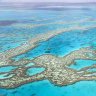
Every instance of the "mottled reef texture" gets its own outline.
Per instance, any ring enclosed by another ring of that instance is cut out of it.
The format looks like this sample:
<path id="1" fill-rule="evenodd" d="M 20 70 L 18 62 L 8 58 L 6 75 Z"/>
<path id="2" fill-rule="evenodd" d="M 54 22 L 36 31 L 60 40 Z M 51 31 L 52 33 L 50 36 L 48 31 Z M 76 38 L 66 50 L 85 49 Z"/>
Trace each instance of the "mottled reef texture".
<path id="1" fill-rule="evenodd" d="M 74 60 L 81 59 L 83 59 L 96 60 L 96 51 L 91 49 L 91 47 L 89 48 L 82 48 L 78 50 L 72 52 L 63 57 L 58 57 L 51 55 L 47 55 L 49 54 L 39 56 L 32 60 L 26 60 L 24 61 L 23 59 L 16 62 L 12 62 L 11 60 L 10 65 L 18 66 L 20 67 L 13 69 L 15 70 L 10 71 L 8 75 L 13 74 L 14 74 L 14 76 L 10 78 L 6 79 L 4 79 L 0 80 L 0 87 L 5 88 L 14 88 L 25 83 L 29 83 L 29 82 L 41 80 L 48 79 L 50 82 L 55 84 L 56 85 L 60 86 L 65 85 L 72 84 L 78 81 L 83 80 L 96 80 L 96 76 L 93 75 L 89 76 L 84 76 L 86 75 L 91 73 L 91 74 L 95 72 L 88 72 L 85 70 L 93 67 L 96 67 L 96 65 L 91 65 L 93 66 L 88 67 L 84 68 L 86 69 L 82 68 L 81 70 L 77 71 L 67 67 L 66 68 L 66 64 L 67 66 L 72 64 L 73 62 L 74 64 Z M 33 68 L 31 67 L 35 68 L 33 67 L 44 67 L 45 69 L 44 71 L 35 75 L 30 76 L 26 76 L 26 70 L 29 68 Z M 30 62 L 32 62 L 35 64 L 30 66 L 29 67 L 25 67 L 26 64 Z M 88 54 L 86 53 L 91 53 L 93 56 L 86 55 Z M 83 73 L 82 71 L 83 69 Z M 23 65 L 25 66 L 22 66 Z"/>
<path id="2" fill-rule="evenodd" d="M 72 64 L 73 62 L 75 65 L 74 60 L 82 59 L 91 60 L 96 60 L 96 50 L 92 50 L 92 48 L 90 47 L 83 48 L 76 50 L 72 52 L 71 52 L 65 56 L 60 58 L 55 56 L 46 54 L 47 55 L 42 55 L 31 60 L 27 59 L 21 59 L 15 62 L 13 62 L 15 61 L 11 58 L 27 52 L 28 51 L 40 45 L 37 45 L 37 42 L 44 41 L 49 39 L 61 33 L 66 32 L 73 30 L 82 30 L 82 33 L 85 29 L 86 30 L 96 27 L 96 25 L 80 26 L 75 25 L 68 28 L 61 28 L 51 31 L 49 31 L 45 33 L 40 35 L 36 35 L 35 38 L 33 38 L 17 47 L 9 50 L 3 51 L 5 52 L 0 53 L 0 67 L 7 66 L 16 66 L 18 67 L 9 72 L 5 72 L 1 73 L 0 74 L 8 73 L 8 75 L 7 76 L 11 74 L 15 74 L 11 77 L 6 79 L 0 79 L 0 87 L 3 88 L 14 88 L 19 86 L 23 84 L 35 81 L 47 79 L 52 83 L 59 86 L 65 85 L 72 84 L 78 81 L 83 80 L 96 80 L 96 76 L 94 75 L 88 75 L 96 72 L 87 72 L 86 70 L 91 68 L 95 68 L 96 66 L 95 64 L 91 66 L 83 68 L 77 71 L 73 69 L 67 67 L 67 66 Z M 32 67 L 44 67 L 45 69 L 44 71 L 35 75 L 30 76 L 26 76 L 26 70 Z M 31 62 L 35 64 L 27 67 L 24 66 L 29 63 Z M 92 55 L 93 56 L 89 56 L 88 53 L 91 53 Z M 28 26 L 28 27 L 32 28 L 29 26 Z"/>

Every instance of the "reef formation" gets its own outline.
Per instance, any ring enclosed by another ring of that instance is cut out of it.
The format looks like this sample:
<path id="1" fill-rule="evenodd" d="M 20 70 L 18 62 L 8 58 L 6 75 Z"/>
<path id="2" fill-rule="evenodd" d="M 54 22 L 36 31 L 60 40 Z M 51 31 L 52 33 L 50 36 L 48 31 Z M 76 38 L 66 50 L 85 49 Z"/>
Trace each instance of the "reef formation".
<path id="1" fill-rule="evenodd" d="M 37 57 L 33 59 L 21 59 L 17 61 L 14 61 L 14 59 L 11 59 L 14 57 L 27 52 L 40 45 L 36 44 L 39 42 L 45 41 L 61 33 L 67 32 L 73 30 L 82 30 L 82 33 L 84 30 L 88 30 L 92 28 L 96 27 L 96 25 L 81 26 L 77 25 L 74 25 L 69 28 L 61 28 L 51 31 L 49 31 L 43 34 L 33 36 L 35 37 L 31 39 L 26 42 L 15 48 L 14 48 L 7 50 L 3 51 L 5 52 L 0 53 L 0 67 L 9 66 L 15 66 L 18 68 L 14 68 L 12 71 L 8 72 L 4 72 L 0 73 L 0 75 L 3 74 L 7 73 L 6 77 L 7 76 L 11 76 L 9 75 L 13 74 L 13 76 L 9 78 L 5 79 L 0 79 L 0 87 L 3 88 L 14 88 L 26 83 L 47 79 L 52 83 L 56 85 L 61 86 L 75 83 L 76 82 L 82 80 L 96 80 L 96 76 L 91 74 L 96 73 L 96 71 L 90 72 L 87 71 L 87 69 L 91 69 L 96 67 L 96 65 L 94 64 L 91 66 L 83 68 L 79 70 L 76 70 L 66 67 L 72 64 L 75 64 L 74 60 L 84 59 L 88 60 L 96 60 L 96 50 L 94 50 L 93 51 L 92 46 L 88 47 L 84 47 L 77 50 L 71 52 L 63 57 L 58 57 L 53 55 L 45 54 Z M 38 67 L 43 67 L 46 69 L 40 73 L 30 76 L 26 76 L 26 73 L 27 69 L 31 68 L 35 68 Z M 26 66 L 29 63 L 34 63 L 34 65 Z M 89 53 L 93 55 L 92 56 L 88 55 Z M 26 27 L 30 28 L 32 27 L 28 26 Z M 79 21 L 77 22 L 83 22 L 81 21 L 83 20 Z M 40 26 L 42 25 L 38 25 L 36 26 Z M 16 26 L 18 25 L 13 25 Z"/>
<path id="2" fill-rule="evenodd" d="M 39 56 L 32 60 L 23 60 L 23 59 L 16 62 L 9 61 L 11 66 L 15 65 L 13 66 L 18 66 L 18 68 L 16 68 L 8 73 L 8 75 L 13 74 L 14 74 L 11 78 L 5 79 L 0 80 L 0 87 L 5 88 L 14 88 L 25 83 L 29 83 L 29 82 L 41 80 L 48 79 L 50 82 L 55 84 L 56 85 L 60 86 L 65 85 L 72 84 L 78 81 L 83 80 L 96 80 L 96 76 L 95 76 L 91 74 L 96 72 L 96 71 L 90 72 L 85 71 L 88 69 L 95 68 L 96 66 L 95 64 L 91 66 L 83 68 L 77 71 L 73 69 L 67 67 L 67 66 L 72 64 L 73 62 L 74 64 L 74 60 L 82 59 L 86 60 L 84 59 L 91 60 L 96 60 L 96 51 L 91 49 L 91 47 L 87 47 L 89 48 L 81 48 L 78 50 L 72 52 L 63 57 L 58 57 L 51 55 L 47 54 Z M 35 75 L 29 76 L 25 76 L 26 72 L 27 69 L 30 68 L 35 68 L 33 67 L 37 68 L 35 67 L 44 67 L 45 69 L 44 71 Z M 31 62 L 35 64 L 27 67 L 25 67 L 26 64 L 31 63 Z M 90 53 L 94 56 L 90 56 L 86 53 Z M 92 75 L 89 76 L 85 76 L 89 74 L 90 74 Z M 6 73 L 5 71 L 3 74 Z"/>

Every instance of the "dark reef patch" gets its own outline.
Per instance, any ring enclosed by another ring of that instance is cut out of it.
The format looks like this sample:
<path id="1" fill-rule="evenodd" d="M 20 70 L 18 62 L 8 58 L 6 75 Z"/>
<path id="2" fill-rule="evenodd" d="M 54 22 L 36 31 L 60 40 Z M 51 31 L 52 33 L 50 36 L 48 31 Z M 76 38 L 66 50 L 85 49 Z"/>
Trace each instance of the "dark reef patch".
<path id="1" fill-rule="evenodd" d="M 0 26 L 8 26 L 14 23 L 17 23 L 17 21 L 13 20 L 3 20 L 5 21 L 1 20 L 0 22 Z"/>

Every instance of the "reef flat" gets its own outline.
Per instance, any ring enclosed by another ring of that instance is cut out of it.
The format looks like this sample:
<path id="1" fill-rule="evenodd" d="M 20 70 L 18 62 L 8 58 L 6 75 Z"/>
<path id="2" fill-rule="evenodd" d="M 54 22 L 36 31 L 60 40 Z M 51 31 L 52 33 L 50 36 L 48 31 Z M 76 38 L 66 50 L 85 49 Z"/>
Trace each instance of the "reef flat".
<path id="1" fill-rule="evenodd" d="M 1 63 L 2 62 L 1 64 L 0 62 L 0 65 L 1 67 L 2 65 L 3 64 L 3 66 L 8 65 L 7 63 L 5 64 L 4 65 L 3 62 L 4 60 L 4 62 L 10 58 L 14 57 L 21 54 L 25 53 L 29 50 L 34 48 L 38 46 L 38 45 L 35 44 L 39 42 L 45 41 L 55 36 L 60 34 L 61 33 L 67 32 L 73 30 L 82 30 L 82 31 L 91 29 L 92 28 L 96 27 L 96 25 L 81 26 L 77 25 L 73 25 L 72 27 L 68 28 L 61 28 L 51 31 L 49 31 L 43 34 L 39 35 L 35 35 L 35 38 L 33 35 L 34 38 L 31 39 L 26 42 L 15 48 L 10 49 L 5 51 L 1 53 L 0 54 L 0 61 Z"/>
<path id="2" fill-rule="evenodd" d="M 26 83 L 47 79 L 52 83 L 56 85 L 61 86 L 75 83 L 75 82 L 83 80 L 96 80 L 96 76 L 91 74 L 96 73 L 96 71 L 91 72 L 85 71 L 96 67 L 96 65 L 95 64 L 91 66 L 83 68 L 79 70 L 78 71 L 68 67 L 68 66 L 72 64 L 77 64 L 73 61 L 76 60 L 82 59 L 87 60 L 96 60 L 96 50 L 93 50 L 91 45 L 91 47 L 89 47 L 81 48 L 77 50 L 71 52 L 63 57 L 55 57 L 57 56 L 47 54 L 39 56 L 34 59 L 21 59 L 15 62 L 13 58 L 24 53 L 28 52 L 29 51 L 40 45 L 37 43 L 41 42 L 46 41 L 54 37 L 55 36 L 65 32 L 68 32 L 74 30 L 81 30 L 83 34 L 85 31 L 96 27 L 96 25 L 95 24 L 91 25 L 81 26 L 78 24 L 77 23 L 91 22 L 92 24 L 92 21 L 90 21 L 90 18 L 85 18 L 87 19 L 82 19 L 77 21 L 71 22 L 57 21 L 59 22 L 54 23 L 38 24 L 34 25 L 24 24 L 12 24 L 11 27 L 15 27 L 26 28 L 31 29 L 35 27 L 47 25 L 60 24 L 71 24 L 71 26 L 67 28 L 58 28 L 54 30 L 45 32 L 45 33 L 37 35 L 33 35 L 32 38 L 27 41 L 23 43 L 19 46 L 8 50 L 6 50 L 0 53 L 0 66 L 1 68 L 5 66 L 5 67 L 12 66 L 17 67 L 8 72 L 4 72 L 0 73 L 1 76 L 5 74 L 4 78 L 5 77 L 9 76 L 9 78 L 0 79 L 0 87 L 3 88 L 14 88 Z M 30 76 L 26 76 L 26 73 L 27 69 L 31 68 L 35 68 L 38 67 L 43 67 L 46 69 L 40 73 Z M 34 65 L 26 66 L 29 63 L 34 63 Z M 87 54 L 92 54 L 92 56 L 91 56 Z M 94 21 L 93 23 L 95 23 Z M 11 74 L 11 78 L 10 76 Z M 79 37 L 79 34 L 78 35 Z"/>
<path id="3" fill-rule="evenodd" d="M 8 72 L 8 75 L 13 74 L 14 74 L 11 78 L 5 79 L 0 80 L 0 87 L 5 88 L 14 88 L 25 83 L 28 83 L 34 81 L 42 80 L 46 79 L 50 80 L 50 82 L 54 83 L 56 85 L 60 86 L 65 85 L 72 84 L 78 81 L 83 80 L 96 80 L 96 77 L 94 75 L 90 76 L 84 76 L 86 75 L 94 73 L 95 72 L 86 72 L 86 69 L 89 69 L 93 67 L 91 66 L 89 67 L 84 69 L 84 68 L 78 71 L 72 69 L 65 66 L 67 65 L 67 66 L 72 64 L 73 62 L 74 64 L 74 60 L 79 59 L 85 59 L 96 60 L 96 51 L 91 49 L 91 47 L 87 48 L 82 48 L 78 50 L 72 52 L 63 57 L 60 58 L 55 56 L 51 55 L 48 54 L 39 56 L 32 60 L 20 60 L 16 62 L 10 62 L 10 65 L 13 66 L 13 65 L 16 66 L 16 65 L 20 67 L 16 68 L 12 71 Z M 26 70 L 29 68 L 33 68 L 31 67 L 35 68 L 33 67 L 44 67 L 45 69 L 44 71 L 35 75 L 29 76 L 25 76 Z M 31 62 L 35 64 L 34 65 L 27 67 L 25 67 L 23 66 L 30 62 Z M 90 56 L 86 53 L 90 53 L 94 56 Z M 83 70 L 85 72 L 81 73 L 79 72 Z M 95 67 L 96 67 L 96 65 L 92 65 Z M 5 71 L 4 73 L 6 73 Z"/>

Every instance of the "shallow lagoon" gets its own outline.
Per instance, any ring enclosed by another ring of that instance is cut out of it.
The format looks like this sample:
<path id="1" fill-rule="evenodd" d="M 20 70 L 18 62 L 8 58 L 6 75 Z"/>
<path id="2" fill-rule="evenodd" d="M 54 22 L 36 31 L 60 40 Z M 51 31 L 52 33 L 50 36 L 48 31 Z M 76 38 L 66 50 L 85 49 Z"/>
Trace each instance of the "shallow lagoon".
<path id="1" fill-rule="evenodd" d="M 20 58 L 24 57 L 26 59 L 31 59 L 40 55 L 45 54 L 51 54 L 56 55 L 59 57 L 65 56 L 67 54 L 71 52 L 80 48 L 85 47 L 93 46 L 93 50 L 94 48 L 96 51 L 96 28 L 94 28 L 92 29 L 83 31 L 79 30 L 73 30 L 69 32 L 63 33 L 52 38 L 47 41 L 36 43 L 41 45 L 37 47 L 32 50 L 31 50 L 26 53 L 16 57 L 14 57 L 17 62 Z M 52 84 L 47 80 L 42 80 L 44 81 L 39 81 L 22 85 L 21 86 L 14 89 L 0 89 L 0 96 L 82 96 L 95 96 L 96 94 L 96 81 L 81 81 L 71 85 L 59 87 Z M 45 10 L 17 10 L 13 9 L 15 10 L 0 10 L 0 20 L 8 20 L 12 21 L 14 20 L 18 22 L 13 22 L 13 26 L 15 24 L 38 24 L 51 23 L 56 22 L 60 20 L 64 20 L 68 22 L 72 21 L 80 20 L 91 17 L 91 19 L 95 20 L 96 16 L 94 9 L 88 10 L 65 10 L 61 11 Z M 67 27 L 73 26 L 70 24 L 56 24 L 51 25 L 47 25 L 33 28 L 31 30 L 23 29 L 23 30 L 16 27 L 11 29 L 11 24 L 8 28 L 8 26 L 0 26 L 0 48 L 2 47 L 2 49 L 0 49 L 0 52 L 4 51 L 5 50 L 19 46 L 19 45 L 32 37 L 29 36 L 33 36 L 37 34 L 43 34 L 44 32 L 53 30 L 57 28 L 64 27 L 69 28 Z M 81 26 L 92 25 L 94 24 L 92 23 L 85 22 L 87 23 L 81 22 L 83 23 L 74 23 L 79 25 Z M 75 64 L 72 68 L 74 68 L 78 70 L 78 68 L 84 67 L 86 66 L 79 66 L 81 65 L 85 62 L 80 62 L 80 64 L 78 64 L 76 68 Z M 94 61 L 85 61 L 87 66 L 88 66 L 92 64 L 96 62 Z M 10 71 L 14 68 L 12 67 L 8 67 L 10 68 L 6 70 L 6 69 L 3 70 L 4 66 L 0 72 L 9 71 Z M 5 77 L 6 79 L 6 74 L 4 75 L 0 75 L 1 79 Z M 10 37 L 11 35 L 15 35 L 15 37 Z M 11 43 L 15 41 L 17 41 L 18 42 L 13 43 Z M 23 35 L 24 31 L 26 35 Z M 25 66 L 30 66 L 30 64 Z M 16 31 L 17 29 L 18 33 Z M 42 70 L 40 71 L 39 69 L 40 73 Z"/>
<path id="2" fill-rule="evenodd" d="M 39 56 L 43 54 L 51 54 L 55 55 L 59 57 L 62 57 L 66 55 L 72 51 L 76 50 L 80 48 L 85 47 L 93 46 L 93 49 L 96 49 L 96 35 L 95 37 L 96 32 L 95 31 L 96 30 L 95 28 L 93 29 L 86 31 L 83 32 L 79 30 L 75 30 L 63 33 L 52 38 L 47 41 L 39 43 L 36 44 L 39 45 L 39 46 L 29 51 L 24 54 L 18 56 L 14 58 L 16 62 L 18 59 L 25 57 L 23 58 L 27 59 L 31 59 L 35 57 Z M 89 39 L 89 35 L 90 33 L 90 37 Z M 93 40 L 95 41 L 92 41 Z"/>
<path id="3" fill-rule="evenodd" d="M 55 86 L 52 84 L 47 80 L 42 80 L 44 81 L 32 82 L 34 83 L 25 84 L 17 88 L 9 90 L 4 89 L 0 89 L 0 91 L 3 95 L 8 96 L 52 96 L 50 95 L 55 96 L 82 96 L 80 95 L 87 96 L 95 96 L 96 92 L 96 81 L 82 81 L 75 83 L 76 84 L 61 87 Z"/>
<path id="4" fill-rule="evenodd" d="M 96 60 L 75 60 L 73 61 L 77 64 L 75 65 L 73 64 L 67 67 L 77 70 L 81 70 L 79 69 L 90 66 L 94 64 L 96 64 Z M 93 71 L 96 71 L 95 67 Z M 92 69 L 87 69 L 90 70 Z"/>
<path id="5" fill-rule="evenodd" d="M 40 73 L 46 69 L 42 67 L 38 68 L 40 67 L 36 68 L 30 68 L 27 70 L 25 75 L 28 76 L 34 75 L 35 74 Z"/>

